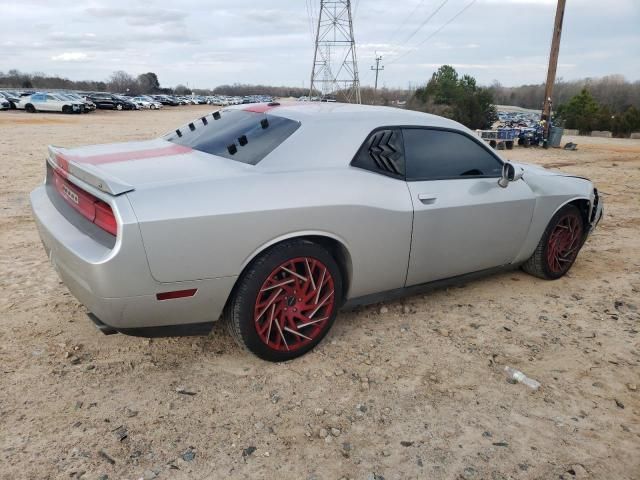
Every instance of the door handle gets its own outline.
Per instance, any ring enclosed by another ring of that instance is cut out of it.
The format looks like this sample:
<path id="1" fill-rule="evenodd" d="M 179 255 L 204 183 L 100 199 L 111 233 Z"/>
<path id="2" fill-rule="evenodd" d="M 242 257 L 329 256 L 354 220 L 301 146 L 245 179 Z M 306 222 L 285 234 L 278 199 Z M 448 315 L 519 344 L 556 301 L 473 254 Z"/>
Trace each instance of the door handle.
<path id="1" fill-rule="evenodd" d="M 418 198 L 423 204 L 428 205 L 435 204 L 437 200 L 437 196 L 434 194 L 420 194 L 419 193 Z"/>

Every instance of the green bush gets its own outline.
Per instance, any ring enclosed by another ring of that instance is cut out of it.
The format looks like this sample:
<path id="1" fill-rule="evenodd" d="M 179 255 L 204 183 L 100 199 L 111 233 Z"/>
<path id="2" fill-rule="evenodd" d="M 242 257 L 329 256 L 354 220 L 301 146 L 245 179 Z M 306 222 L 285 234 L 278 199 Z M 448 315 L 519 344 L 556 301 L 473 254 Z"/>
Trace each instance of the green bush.
<path id="1" fill-rule="evenodd" d="M 418 89 L 408 103 L 408 108 L 429 113 L 440 115 L 457 121 L 472 129 L 489 129 L 497 119 L 497 112 L 493 100 L 493 96 L 487 88 L 478 87 L 474 77 L 467 75 L 459 76 L 455 69 L 448 65 L 443 65 L 433 75 L 426 86 Z"/>

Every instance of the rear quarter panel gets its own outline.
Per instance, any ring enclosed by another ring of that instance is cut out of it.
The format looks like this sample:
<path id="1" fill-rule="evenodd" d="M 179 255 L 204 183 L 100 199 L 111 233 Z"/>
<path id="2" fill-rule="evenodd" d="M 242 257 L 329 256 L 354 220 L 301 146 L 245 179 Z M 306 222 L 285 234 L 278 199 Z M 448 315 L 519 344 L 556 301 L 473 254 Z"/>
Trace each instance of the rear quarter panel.
<path id="1" fill-rule="evenodd" d="M 323 235 L 339 240 L 349 252 L 352 270 L 349 297 L 358 296 L 404 286 L 409 252 L 413 213 L 409 193 L 405 182 L 351 167 L 343 168 L 273 173 L 258 173 L 229 179 L 181 183 L 137 190 L 127 194 L 138 218 L 152 275 L 160 282 L 173 282 L 239 275 L 254 256 L 277 241 L 307 234 Z"/>

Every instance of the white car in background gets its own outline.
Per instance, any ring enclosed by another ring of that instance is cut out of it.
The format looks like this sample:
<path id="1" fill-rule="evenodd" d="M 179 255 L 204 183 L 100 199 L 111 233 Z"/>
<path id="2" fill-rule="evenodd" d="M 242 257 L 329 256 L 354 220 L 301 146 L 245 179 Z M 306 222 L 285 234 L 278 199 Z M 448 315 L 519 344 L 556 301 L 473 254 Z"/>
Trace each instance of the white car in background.
<path id="1" fill-rule="evenodd" d="M 86 105 L 81 101 L 70 99 L 54 93 L 36 93 L 29 96 L 22 97 L 17 105 L 16 103 L 16 108 L 25 110 L 30 113 L 34 113 L 38 111 L 47 112 L 78 113 L 82 113 Z"/>
<path id="2" fill-rule="evenodd" d="M 144 96 L 139 96 L 129 99 L 141 108 L 148 109 L 158 109 L 163 108 L 163 104 L 160 102 L 150 97 Z"/>

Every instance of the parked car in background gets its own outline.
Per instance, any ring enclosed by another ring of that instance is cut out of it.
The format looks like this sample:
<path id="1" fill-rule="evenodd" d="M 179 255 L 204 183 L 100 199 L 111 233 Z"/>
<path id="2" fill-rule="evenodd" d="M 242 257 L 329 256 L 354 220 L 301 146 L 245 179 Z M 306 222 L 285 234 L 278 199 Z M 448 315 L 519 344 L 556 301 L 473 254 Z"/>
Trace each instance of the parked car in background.
<path id="1" fill-rule="evenodd" d="M 84 112 L 84 102 L 70 99 L 55 93 L 36 93 L 29 96 L 22 97 L 22 98 L 19 104 L 24 110 L 30 113 L 34 113 L 38 111 L 45 112 L 80 113 Z"/>
<path id="2" fill-rule="evenodd" d="M 116 101 L 122 102 L 123 108 L 125 110 L 137 110 L 140 108 L 135 103 L 131 101 L 131 98 L 122 95 L 116 94 L 112 95 Z"/>
<path id="3" fill-rule="evenodd" d="M 75 93 L 71 92 L 57 92 L 57 95 L 66 98 L 70 100 L 79 102 L 83 103 L 84 107 L 83 113 L 88 113 L 96 110 L 96 105 L 92 102 Z"/>
<path id="4" fill-rule="evenodd" d="M 202 117 L 155 140 L 72 148 L 49 147 L 46 182 L 31 193 L 31 204 L 40 235 L 51 262 L 72 293 L 87 306 L 96 325 L 105 333 L 119 332 L 147 336 L 208 333 L 219 316 L 224 319 L 234 339 L 258 356 L 271 361 L 290 360 L 314 348 L 328 332 L 343 304 L 354 306 L 421 292 L 438 285 L 520 266 L 534 276 L 551 280 L 565 276 L 603 215 L 603 201 L 590 180 L 537 166 L 507 162 L 465 126 L 442 117 L 388 107 L 318 103 L 298 103 L 293 105 L 261 104 L 227 108 Z"/>
<path id="5" fill-rule="evenodd" d="M 176 99 L 171 96 L 167 95 L 152 95 L 152 98 L 161 103 L 162 105 L 177 106 L 180 104 Z"/>
<path id="6" fill-rule="evenodd" d="M 0 96 L 8 101 L 9 101 L 10 106 L 11 110 L 16 108 L 16 104 L 20 101 L 20 94 L 14 91 L 2 91 L 0 92 Z"/>
<path id="7" fill-rule="evenodd" d="M 11 109 L 11 104 L 4 96 L 0 96 L 0 110 L 7 110 Z"/>
<path id="8" fill-rule="evenodd" d="M 141 108 L 148 109 L 159 109 L 163 107 L 163 104 L 155 99 L 147 96 L 137 96 L 129 99 L 129 100 L 137 105 Z"/>
<path id="9" fill-rule="evenodd" d="M 114 94 L 106 93 L 92 93 L 87 95 L 87 98 L 95 104 L 97 108 L 102 109 L 125 110 L 132 110 L 137 109 L 136 105 L 132 102 L 124 97 L 120 97 Z"/>
<path id="10" fill-rule="evenodd" d="M 142 97 L 150 102 L 152 106 L 151 108 L 154 109 L 160 109 L 164 107 L 163 103 L 159 101 L 151 96 L 145 96 L 143 95 Z"/>

